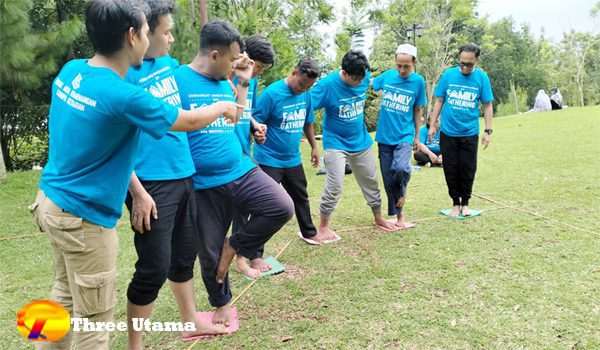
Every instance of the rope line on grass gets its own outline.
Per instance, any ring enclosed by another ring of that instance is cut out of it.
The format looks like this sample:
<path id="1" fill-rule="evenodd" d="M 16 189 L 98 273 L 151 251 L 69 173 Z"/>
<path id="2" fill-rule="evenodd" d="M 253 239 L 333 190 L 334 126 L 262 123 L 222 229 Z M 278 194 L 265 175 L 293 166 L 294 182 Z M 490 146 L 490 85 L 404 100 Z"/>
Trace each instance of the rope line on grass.
<path id="1" fill-rule="evenodd" d="M 490 197 L 474 193 L 473 192 L 473 196 L 490 202 L 498 205 L 502 205 L 512 210 L 528 214 L 532 216 L 540 218 L 550 222 L 558 224 L 577 230 L 593 234 L 594 235 L 600 235 L 600 233 L 592 230 L 588 228 L 581 227 L 568 223 L 552 218 L 545 216 L 534 211 L 522 208 L 517 207 L 501 202 Z"/>
<path id="2" fill-rule="evenodd" d="M 39 233 L 23 235 L 13 236 L 6 237 L 0 238 L 0 241 L 6 241 L 10 240 L 23 239 L 27 238 L 36 237 L 45 234 L 45 232 L 39 232 Z"/>
<path id="3" fill-rule="evenodd" d="M 251 287 L 255 285 L 260 278 L 256 278 L 258 279 L 254 279 L 232 300 L 231 304 L 233 305 L 247 293 L 251 288 Z M 276 254 L 275 258 L 278 259 L 290 245 L 295 239 L 293 238 L 288 241 L 280 251 Z M 196 339 L 187 349 L 187 350 L 191 350 L 201 339 Z"/>

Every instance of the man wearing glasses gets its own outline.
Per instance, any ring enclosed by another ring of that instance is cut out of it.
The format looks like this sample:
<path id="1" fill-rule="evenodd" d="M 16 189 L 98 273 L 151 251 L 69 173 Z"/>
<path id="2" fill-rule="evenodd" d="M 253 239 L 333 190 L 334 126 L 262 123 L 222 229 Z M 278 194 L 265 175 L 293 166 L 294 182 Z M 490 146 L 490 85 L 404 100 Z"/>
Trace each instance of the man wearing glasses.
<path id="1" fill-rule="evenodd" d="M 480 103 L 483 107 L 485 122 L 485 128 L 481 142 L 485 150 L 491 141 L 493 110 L 492 103 L 494 99 L 490 81 L 486 72 L 476 66 L 480 53 L 480 48 L 474 44 L 467 44 L 459 47 L 459 65 L 448 69 L 443 73 L 437 85 L 434 93 L 437 98 L 431 117 L 430 128 L 428 134 L 429 140 L 435 135 L 437 127 L 437 120 L 441 111 L 442 116 L 441 121 L 440 144 L 443 160 L 443 168 L 450 196 L 453 202 L 453 207 L 449 215 L 453 217 L 472 215 L 468 207 L 476 171 L 479 128 Z"/>

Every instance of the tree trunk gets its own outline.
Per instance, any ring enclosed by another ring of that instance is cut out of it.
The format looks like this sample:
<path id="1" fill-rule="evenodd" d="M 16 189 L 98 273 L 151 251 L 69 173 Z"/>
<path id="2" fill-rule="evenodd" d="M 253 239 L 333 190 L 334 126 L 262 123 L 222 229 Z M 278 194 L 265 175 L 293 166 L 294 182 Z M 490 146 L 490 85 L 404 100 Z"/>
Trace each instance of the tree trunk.
<path id="1" fill-rule="evenodd" d="M 6 169 L 4 160 L 2 147 L 0 147 L 0 182 L 4 181 L 6 178 Z M 1 140 L 0 143 L 1 145 Z"/>
<path id="2" fill-rule="evenodd" d="M 200 21 L 201 26 L 200 27 L 204 26 L 208 21 L 208 0 L 199 0 Z"/>

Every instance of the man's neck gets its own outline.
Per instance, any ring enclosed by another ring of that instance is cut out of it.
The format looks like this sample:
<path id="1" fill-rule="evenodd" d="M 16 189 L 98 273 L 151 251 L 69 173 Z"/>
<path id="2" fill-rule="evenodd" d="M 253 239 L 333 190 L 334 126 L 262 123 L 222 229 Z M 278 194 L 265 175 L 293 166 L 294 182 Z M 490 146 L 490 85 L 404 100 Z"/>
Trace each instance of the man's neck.
<path id="1" fill-rule="evenodd" d="M 194 57 L 194 58 L 190 64 L 189 64 L 192 69 L 203 75 L 216 80 L 220 80 L 220 77 L 218 77 L 214 74 L 212 72 L 208 61 L 208 57 L 199 54 Z"/>
<path id="2" fill-rule="evenodd" d="M 96 67 L 102 67 L 110 69 L 117 73 L 121 78 L 124 78 L 130 66 L 129 60 L 125 55 L 118 53 L 112 56 L 105 56 L 101 54 L 97 53 L 88 61 L 89 65 Z"/>

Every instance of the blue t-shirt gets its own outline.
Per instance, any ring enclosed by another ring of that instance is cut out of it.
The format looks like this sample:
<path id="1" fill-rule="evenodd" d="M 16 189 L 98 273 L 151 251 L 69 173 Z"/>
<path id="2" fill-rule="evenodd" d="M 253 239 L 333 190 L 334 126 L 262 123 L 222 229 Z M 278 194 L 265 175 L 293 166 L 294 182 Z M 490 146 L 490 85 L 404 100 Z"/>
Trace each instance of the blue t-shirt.
<path id="1" fill-rule="evenodd" d="M 196 172 L 192 178 L 195 189 L 206 189 L 224 185 L 241 177 L 256 166 L 249 157 L 242 152 L 242 148 L 235 132 L 235 125 L 229 123 L 221 116 L 205 128 L 188 133 L 188 138 L 190 149 Z M 183 108 L 189 110 L 203 107 L 219 101 L 228 101 L 235 102 L 235 97 L 230 85 L 227 80 L 214 80 L 195 71 L 186 65 L 179 68 L 175 73 L 175 78 L 179 88 Z"/>
<path id="2" fill-rule="evenodd" d="M 247 95 L 246 106 L 242 116 L 238 122 L 235 127 L 235 131 L 241 144 L 244 154 L 249 155 L 251 154 L 251 124 L 250 119 L 252 116 L 252 111 L 256 103 L 256 94 L 258 79 L 254 78 L 249 81 L 248 93 Z M 234 79 L 234 85 L 237 84 L 237 79 Z"/>
<path id="3" fill-rule="evenodd" d="M 399 73 L 397 69 L 391 69 L 383 73 L 373 80 L 373 90 L 382 92 L 379 115 L 377 124 L 376 141 L 388 145 L 396 145 L 402 143 L 413 143 L 415 135 L 414 112 L 414 107 L 421 107 L 427 105 L 425 82 L 424 78 L 417 73 L 411 73 L 407 78 L 403 78 Z"/>
<path id="4" fill-rule="evenodd" d="M 353 87 L 343 82 L 338 69 L 319 81 L 311 91 L 312 105 L 313 110 L 325 109 L 323 124 L 323 145 L 325 150 L 331 149 L 352 152 L 360 152 L 366 150 L 372 145 L 373 141 L 367 131 L 365 120 L 364 109 L 366 98 L 366 93 L 369 86 L 370 74 L 369 72 L 358 86 Z"/>
<path id="5" fill-rule="evenodd" d="M 195 171 L 190 152 L 186 133 L 170 131 L 162 138 L 157 140 L 142 131 L 134 169 L 138 178 L 145 181 L 162 180 L 175 180 L 191 176 Z M 179 62 L 167 55 L 144 60 L 141 66 L 129 68 L 126 80 L 145 89 L 154 96 L 180 109 L 181 103 L 178 88 L 173 75 L 175 68 L 179 66 Z"/>
<path id="6" fill-rule="evenodd" d="M 466 76 L 462 74 L 459 67 L 451 67 L 444 72 L 439 80 L 435 90 L 435 96 L 444 98 L 444 101 L 441 113 L 441 130 L 444 134 L 454 137 L 479 135 L 480 102 L 485 104 L 490 103 L 494 100 L 494 98 L 488 74 L 479 68 L 475 68 L 472 73 Z"/>
<path id="7" fill-rule="evenodd" d="M 420 128 L 419 135 L 419 137 L 420 143 L 424 144 L 428 149 L 437 155 L 441 154 L 440 143 L 440 130 L 438 129 L 432 138 L 431 142 L 429 142 L 428 137 L 428 132 L 429 130 L 425 125 Z"/>
<path id="8" fill-rule="evenodd" d="M 51 200 L 64 210 L 89 222 L 109 228 L 114 227 L 121 214 L 134 164 L 141 129 L 153 137 L 159 138 L 165 135 L 178 116 L 178 109 L 155 98 L 143 89 L 127 82 L 111 69 L 89 66 L 86 60 L 72 60 L 65 65 L 53 82 L 51 104 L 49 114 L 49 156 L 40 181 L 40 187 Z"/>
<path id="9" fill-rule="evenodd" d="M 311 108 L 311 98 L 309 92 L 295 94 L 288 86 L 284 80 L 279 80 L 266 88 L 259 98 L 253 113 L 256 120 L 267 125 L 267 136 L 265 144 L 256 144 L 254 148 L 254 157 L 259 164 L 279 168 L 289 168 L 298 166 L 302 164 L 300 146 L 304 126 L 315 122 Z"/>

